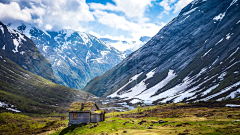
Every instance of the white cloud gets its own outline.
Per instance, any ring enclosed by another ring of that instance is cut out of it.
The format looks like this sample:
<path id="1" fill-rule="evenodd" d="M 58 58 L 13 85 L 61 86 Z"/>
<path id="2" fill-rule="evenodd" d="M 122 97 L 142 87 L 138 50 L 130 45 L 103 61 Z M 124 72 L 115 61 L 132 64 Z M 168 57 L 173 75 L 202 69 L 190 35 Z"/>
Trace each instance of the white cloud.
<path id="1" fill-rule="evenodd" d="M 66 0 L 50 0 L 52 1 L 46 0 L 42 0 L 44 1 L 46 6 L 47 6 L 47 11 L 45 16 L 43 16 L 43 19 L 45 24 L 49 24 L 53 26 L 53 29 L 61 29 L 65 28 L 72 29 L 80 31 L 83 31 L 88 30 L 82 26 L 80 22 L 83 22 L 94 21 L 94 18 L 92 14 L 89 10 L 89 6 L 87 5 L 85 0 L 70 0 L 72 1 Z"/>
<path id="2" fill-rule="evenodd" d="M 161 26 L 156 25 L 152 23 L 137 23 L 126 20 L 123 16 L 119 16 L 113 13 L 103 12 L 105 11 L 103 11 L 98 10 L 94 12 L 94 17 L 95 15 L 98 20 L 98 22 L 102 23 L 102 24 L 106 25 L 115 29 L 119 29 L 127 31 L 130 31 L 132 36 L 132 40 L 139 40 L 141 36 L 153 36 L 166 24 L 162 23 L 161 22 Z"/>
<path id="3" fill-rule="evenodd" d="M 136 31 L 137 29 L 141 29 L 141 26 L 137 24 L 126 20 L 123 16 L 119 16 L 113 13 L 103 12 L 105 11 L 96 10 L 93 14 L 97 17 L 98 21 L 103 24 L 113 28 L 132 31 Z"/>
<path id="4" fill-rule="evenodd" d="M 170 8 L 171 2 L 170 0 L 164 0 L 158 4 L 163 7 L 165 11 L 169 11 L 173 9 L 172 8 L 171 6 Z"/>
<path id="5" fill-rule="evenodd" d="M 148 21 L 148 18 L 143 16 L 147 8 L 150 7 L 151 7 L 151 2 L 156 0 L 113 0 L 113 3 L 114 1 L 116 5 L 115 5 L 108 3 L 105 5 L 97 3 L 91 3 L 89 4 L 91 9 L 96 10 L 107 10 L 116 11 L 120 11 L 124 13 L 126 17 L 130 18 L 135 19 L 138 21 Z"/>
<path id="6" fill-rule="evenodd" d="M 194 0 L 180 0 L 174 5 L 175 7 L 173 12 L 175 13 L 180 11 L 181 10 L 191 2 Z"/>
<path id="7" fill-rule="evenodd" d="M 19 4 L 15 2 L 11 2 L 10 4 L 4 4 L 0 3 L 0 20 L 7 20 L 11 21 L 18 20 L 26 22 L 31 22 L 35 20 L 32 17 L 32 15 L 41 16 L 45 14 L 45 10 L 41 8 L 37 8 L 36 6 L 32 5 L 32 8 L 30 9 L 26 7 L 23 9 L 20 8 Z"/>
<path id="8" fill-rule="evenodd" d="M 81 22 L 95 21 L 94 20 L 93 14 L 89 11 L 89 7 L 85 0 L 33 0 L 29 0 L 27 4 L 22 1 L 24 0 L 10 0 L 16 2 L 12 2 L 9 4 L 4 4 L 0 3 L 0 19 L 3 21 L 7 20 L 9 22 L 18 20 L 23 21 L 29 23 L 34 23 L 38 25 L 38 27 L 45 29 L 45 28 L 49 29 L 51 27 L 45 27 L 46 25 L 44 24 L 50 24 L 47 26 L 51 25 L 53 30 L 59 30 L 64 28 L 68 28 L 81 31 L 85 31 L 89 28 L 83 26 Z M 20 6 L 19 7 L 19 3 L 24 4 Z"/>

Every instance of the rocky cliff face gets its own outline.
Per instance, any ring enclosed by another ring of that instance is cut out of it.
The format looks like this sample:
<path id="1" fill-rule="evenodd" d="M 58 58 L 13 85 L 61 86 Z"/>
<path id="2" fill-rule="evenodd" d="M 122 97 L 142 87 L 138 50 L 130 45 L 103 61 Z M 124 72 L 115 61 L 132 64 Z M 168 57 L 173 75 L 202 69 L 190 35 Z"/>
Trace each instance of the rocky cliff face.
<path id="1" fill-rule="evenodd" d="M 91 80 L 83 90 L 93 93 L 98 96 L 119 97 L 134 103 L 140 102 L 147 103 L 176 102 L 186 102 L 202 100 L 220 100 L 226 97 L 233 97 L 238 96 L 238 92 L 240 87 L 240 79 L 239 75 L 240 57 L 239 49 L 240 43 L 240 9 L 238 0 L 195 0 L 184 8 L 177 17 L 170 22 L 155 35 L 149 42 L 139 49 L 131 54 L 119 64 L 104 74 Z"/>
<path id="2" fill-rule="evenodd" d="M 102 75 L 106 71 L 110 69 L 121 61 L 126 56 L 121 52 L 107 44 L 95 37 L 89 34 L 75 31 L 71 30 L 51 31 L 44 31 L 31 26 L 27 24 L 23 24 L 21 25 L 17 25 L 17 29 L 27 35 L 33 40 L 37 47 L 44 56 L 49 60 L 52 65 L 53 72 L 57 79 L 59 83 L 70 88 L 79 89 L 85 86 L 88 81 L 96 76 Z"/>
<path id="3" fill-rule="evenodd" d="M 43 56 L 37 48 L 33 41 L 24 35 L 17 31 L 11 29 L 6 26 L 2 23 L 0 21 L 0 53 L 23 68 L 23 69 L 27 70 L 44 78 L 50 80 L 55 83 L 57 83 L 57 81 L 54 75 L 52 70 L 51 65 L 47 59 Z"/>

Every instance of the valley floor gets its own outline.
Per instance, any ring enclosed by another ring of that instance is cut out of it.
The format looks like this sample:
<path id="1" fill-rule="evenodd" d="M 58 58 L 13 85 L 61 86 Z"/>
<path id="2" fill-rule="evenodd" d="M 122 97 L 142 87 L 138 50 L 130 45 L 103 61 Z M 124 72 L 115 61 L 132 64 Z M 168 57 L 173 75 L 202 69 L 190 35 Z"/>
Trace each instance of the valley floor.
<path id="1" fill-rule="evenodd" d="M 233 101 L 215 102 L 205 102 L 190 104 L 176 104 L 160 105 L 148 107 L 143 108 L 139 107 L 137 109 L 125 112 L 114 112 L 106 114 L 107 120 L 102 122 L 86 124 L 76 125 L 59 130 L 51 135 L 62 135 L 64 134 L 75 135 L 79 134 L 92 135 L 98 134 L 103 135 L 110 134 L 117 135 L 126 134 L 130 135 L 141 134 L 157 135 L 166 134 L 178 135 L 193 134 L 233 134 L 240 135 L 240 108 L 235 108 L 225 107 L 226 104 L 239 104 L 240 102 L 238 99 Z"/>

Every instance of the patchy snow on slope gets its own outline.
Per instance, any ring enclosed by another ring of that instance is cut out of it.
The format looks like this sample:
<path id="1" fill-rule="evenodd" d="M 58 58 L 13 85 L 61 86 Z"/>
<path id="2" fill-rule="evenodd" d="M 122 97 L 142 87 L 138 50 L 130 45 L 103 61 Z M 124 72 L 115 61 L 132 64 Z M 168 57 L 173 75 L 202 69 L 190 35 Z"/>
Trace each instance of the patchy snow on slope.
<path id="1" fill-rule="evenodd" d="M 236 94 L 239 94 L 240 93 L 240 89 L 236 89 L 238 90 L 232 92 L 227 96 L 225 97 L 227 98 L 231 97 L 232 98 L 236 98 Z"/>
<path id="2" fill-rule="evenodd" d="M 200 100 L 201 101 L 207 101 L 213 98 L 226 92 L 230 90 L 235 87 L 239 86 L 240 85 L 240 81 L 236 83 L 223 89 L 217 93 L 214 94 Z"/>
<path id="3" fill-rule="evenodd" d="M 190 13 L 195 11 L 198 7 L 194 7 L 196 8 L 190 10 L 190 11 L 183 13 L 183 15 L 187 15 L 190 14 Z"/>
<path id="4" fill-rule="evenodd" d="M 219 86 L 219 84 L 217 84 L 209 88 L 202 93 L 200 94 L 203 96 L 205 96 L 206 95 Z"/>
<path id="5" fill-rule="evenodd" d="M 224 13 L 221 13 L 213 18 L 214 21 L 220 21 L 224 18 L 225 14 L 225 11 Z"/>
<path id="6" fill-rule="evenodd" d="M 227 73 L 228 72 L 224 72 L 217 78 L 221 80 L 219 81 L 222 81 L 226 75 Z"/>
<path id="7" fill-rule="evenodd" d="M 145 90 L 147 89 L 147 84 L 145 84 L 145 81 L 149 79 L 150 78 L 152 78 L 155 72 L 155 69 L 152 70 L 148 73 L 146 75 L 147 77 L 138 84 L 134 86 L 134 87 L 127 91 L 122 93 L 121 96 L 118 96 L 122 98 L 128 97 L 126 98 L 129 99 L 134 98 Z M 139 75 L 136 75 L 129 80 L 129 81 L 133 81 L 131 79 L 137 80 L 136 79 L 142 74 L 137 74 Z"/>
<path id="8" fill-rule="evenodd" d="M 135 75 L 129 79 L 128 83 L 127 83 L 115 92 L 112 94 L 106 97 L 119 97 L 118 91 L 119 92 L 130 83 L 138 78 L 143 72 L 140 73 Z M 125 93 L 120 93 L 120 95 L 124 94 Z"/>
<path id="9" fill-rule="evenodd" d="M 176 76 L 176 75 L 173 70 L 169 70 L 168 75 L 167 77 L 160 82 L 154 86 L 148 89 L 139 95 L 135 96 L 137 98 L 145 100 L 145 103 L 153 103 L 151 102 L 159 98 L 158 95 L 153 97 L 150 97 L 153 95 L 160 89 L 163 87 Z"/>
<path id="10" fill-rule="evenodd" d="M 18 43 L 17 39 L 13 39 L 13 41 L 15 48 L 16 49 L 12 50 L 14 53 L 18 52 L 19 42 Z"/>
<path id="11" fill-rule="evenodd" d="M 196 92 L 192 92 L 195 91 L 197 89 L 207 81 L 207 80 L 200 84 L 186 91 L 185 90 L 191 86 L 193 84 L 194 84 L 192 81 L 199 77 L 202 74 L 206 71 L 206 68 L 203 68 L 199 73 L 191 78 L 187 77 L 184 78 L 182 83 L 177 85 L 170 89 L 169 89 L 166 91 L 156 96 L 157 97 L 159 98 L 155 98 L 155 100 L 163 98 L 165 98 L 164 100 L 160 101 L 160 102 L 164 103 L 170 100 L 173 100 L 174 98 L 174 102 L 179 102 L 183 100 L 184 98 L 188 98 L 194 95 L 195 95 Z"/>

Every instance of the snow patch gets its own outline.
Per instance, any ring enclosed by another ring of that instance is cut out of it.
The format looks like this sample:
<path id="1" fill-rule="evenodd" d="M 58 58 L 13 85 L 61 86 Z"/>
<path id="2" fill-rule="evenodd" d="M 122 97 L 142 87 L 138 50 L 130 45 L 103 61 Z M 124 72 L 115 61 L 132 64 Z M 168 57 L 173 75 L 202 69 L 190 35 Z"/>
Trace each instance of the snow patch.
<path id="1" fill-rule="evenodd" d="M 8 104 L 0 101 L 0 107 L 2 108 L 6 108 L 4 109 L 10 110 L 16 112 L 22 112 L 16 109 L 14 109 L 12 108 L 16 106 L 9 104 Z M 10 107 L 9 108 L 9 106 L 10 106 Z"/>
<path id="2" fill-rule="evenodd" d="M 13 41 L 15 48 L 16 49 L 12 50 L 14 53 L 18 52 L 19 42 L 18 43 L 17 39 L 13 39 Z"/>
<path id="3" fill-rule="evenodd" d="M 237 48 L 227 59 L 231 58 L 239 49 L 239 47 L 237 47 Z"/>
<path id="4" fill-rule="evenodd" d="M 220 21 L 224 18 L 225 14 L 225 11 L 224 13 L 221 13 L 213 18 L 214 21 Z"/>
<path id="5" fill-rule="evenodd" d="M 224 78 L 227 74 L 227 72 L 224 72 L 217 78 L 221 80 L 220 81 L 224 80 Z"/>
<path id="6" fill-rule="evenodd" d="M 212 49 L 212 48 L 208 50 L 202 57 L 202 58 L 206 56 Z"/>
<path id="7" fill-rule="evenodd" d="M 5 44 L 2 48 L 2 50 L 5 50 Z"/>
<path id="8" fill-rule="evenodd" d="M 240 23 L 240 19 L 239 21 L 235 24 L 239 24 Z"/>
<path id="9" fill-rule="evenodd" d="M 226 39 L 229 40 L 233 34 L 234 33 L 231 34 L 229 33 L 226 35 Z"/>
<path id="10" fill-rule="evenodd" d="M 240 107 L 240 105 L 231 104 L 227 104 L 224 106 L 229 107 Z"/>
<path id="11" fill-rule="evenodd" d="M 21 51 L 20 53 L 22 56 L 25 52 L 26 51 Z"/>
<path id="12" fill-rule="evenodd" d="M 190 13 L 195 11 L 198 7 L 194 7 L 196 8 L 190 10 L 190 11 L 184 13 L 183 15 L 187 15 L 190 14 Z"/>
<path id="13" fill-rule="evenodd" d="M 131 82 L 137 79 L 143 72 L 140 73 L 135 75 L 129 79 L 129 82 Z"/>
<path id="14" fill-rule="evenodd" d="M 224 38 L 222 38 L 222 39 L 218 41 L 215 45 L 215 46 L 222 42 Z"/>
<path id="15" fill-rule="evenodd" d="M 183 19 L 180 23 L 184 22 L 186 19 L 190 17 L 190 15 L 187 16 L 187 17 Z"/>
<path id="16" fill-rule="evenodd" d="M 108 51 L 101 51 L 102 58 L 109 53 L 111 52 Z"/>

